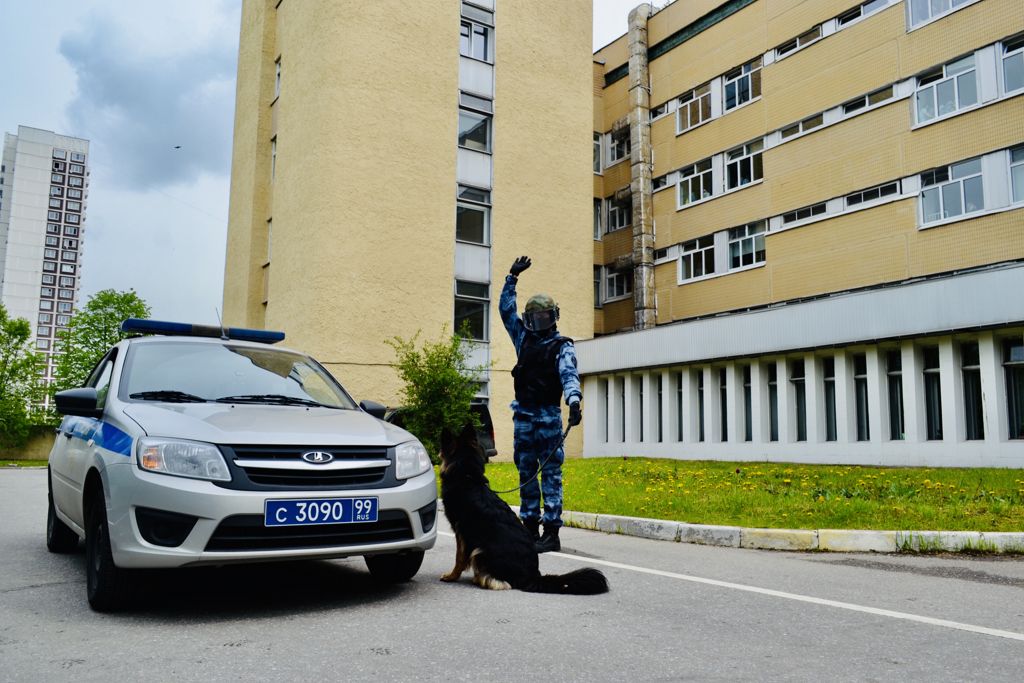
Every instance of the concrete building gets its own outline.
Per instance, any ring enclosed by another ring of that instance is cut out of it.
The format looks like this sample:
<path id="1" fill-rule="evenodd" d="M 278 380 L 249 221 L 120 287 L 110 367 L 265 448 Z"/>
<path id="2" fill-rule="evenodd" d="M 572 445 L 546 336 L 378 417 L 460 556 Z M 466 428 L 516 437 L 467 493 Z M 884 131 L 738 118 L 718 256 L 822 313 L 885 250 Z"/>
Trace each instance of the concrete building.
<path id="1" fill-rule="evenodd" d="M 20 125 L 17 135 L 5 134 L 0 173 L 0 299 L 10 316 L 28 319 L 34 326 L 34 346 L 47 357 L 46 378 L 53 379 L 55 332 L 66 326 L 76 306 L 81 282 L 82 254 L 89 183 L 89 141 Z"/>
<path id="2" fill-rule="evenodd" d="M 289 344 L 316 355 L 356 397 L 395 405 L 400 399 L 393 350 L 384 342 L 396 336 L 433 339 L 467 321 L 473 333 L 475 363 L 492 367 L 480 379 L 479 397 L 491 401 L 499 452 L 510 456 L 513 348 L 498 317 L 498 298 L 509 266 L 519 254 L 530 254 L 535 265 L 519 281 L 523 298 L 544 289 L 561 304 L 560 330 L 571 337 L 592 337 L 595 313 L 590 300 L 590 131 L 594 93 L 591 81 L 590 3 L 492 0 L 387 3 L 346 1 L 246 0 L 242 15 L 224 299 L 225 323 L 285 330 Z"/>
<path id="3" fill-rule="evenodd" d="M 594 295 L 596 339 L 577 344 L 584 384 L 585 456 L 642 455 L 697 459 L 779 460 L 900 465 L 1024 466 L 1024 3 L 1014 0 L 689 0 L 672 3 L 655 14 L 644 4 L 631 13 L 627 33 L 594 55 Z"/>

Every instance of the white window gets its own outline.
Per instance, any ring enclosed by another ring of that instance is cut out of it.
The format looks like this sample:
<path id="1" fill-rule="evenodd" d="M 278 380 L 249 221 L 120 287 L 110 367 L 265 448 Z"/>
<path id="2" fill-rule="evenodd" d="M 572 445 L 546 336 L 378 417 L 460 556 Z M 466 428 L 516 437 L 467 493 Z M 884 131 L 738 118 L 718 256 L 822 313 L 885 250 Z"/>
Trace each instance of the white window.
<path id="1" fill-rule="evenodd" d="M 68 189 L 67 194 L 68 198 L 73 199 L 82 199 L 83 194 L 81 189 Z"/>
<path id="2" fill-rule="evenodd" d="M 680 260 L 681 268 L 680 280 L 688 280 L 699 278 L 715 272 L 714 245 L 714 235 L 709 235 L 682 244 Z"/>
<path id="3" fill-rule="evenodd" d="M 981 159 L 976 158 L 970 160 L 932 170 L 921 174 L 922 191 L 920 200 L 922 223 L 926 223 L 943 220 L 984 210 L 984 197 Z"/>
<path id="4" fill-rule="evenodd" d="M 38 313 L 38 323 L 48 325 L 52 322 L 52 313 Z"/>
<path id="5" fill-rule="evenodd" d="M 765 262 L 765 241 L 766 223 L 763 219 L 737 228 L 729 229 L 729 242 L 730 270 Z"/>
<path id="6" fill-rule="evenodd" d="M 57 268 L 57 263 L 50 261 L 43 261 L 43 268 L 44 272 L 56 272 Z"/>
<path id="7" fill-rule="evenodd" d="M 47 216 L 49 221 L 61 221 L 61 213 L 56 211 L 48 211 Z"/>
<path id="8" fill-rule="evenodd" d="M 56 315 L 56 321 L 57 325 L 63 327 L 68 325 L 70 320 L 70 315 Z"/>
<path id="9" fill-rule="evenodd" d="M 490 208 L 486 206 L 460 201 L 457 204 L 456 235 L 456 241 L 485 245 L 489 244 L 489 232 Z"/>
<path id="10" fill-rule="evenodd" d="M 469 338 L 478 341 L 487 341 L 488 333 L 489 284 L 456 280 L 456 285 L 454 309 L 454 326 L 457 333 L 462 331 L 464 325 L 468 327 Z"/>
<path id="11" fill-rule="evenodd" d="M 1008 93 L 1024 88 L 1024 34 L 1003 42 L 1003 55 L 1002 59 L 1004 91 Z"/>
<path id="12" fill-rule="evenodd" d="M 461 23 L 460 38 L 460 55 L 488 62 L 492 59 L 493 13 L 464 3 L 462 7 L 463 18 Z"/>
<path id="13" fill-rule="evenodd" d="M 53 298 L 55 290 L 51 287 L 41 287 L 40 292 L 41 297 L 49 298 Z"/>
<path id="14" fill-rule="evenodd" d="M 39 310 L 44 311 L 52 311 L 54 306 L 54 301 L 47 299 L 41 299 L 39 302 Z"/>
<path id="15" fill-rule="evenodd" d="M 679 170 L 679 205 L 684 206 L 712 196 L 713 190 L 712 163 L 710 158 Z"/>
<path id="16" fill-rule="evenodd" d="M 44 250 L 44 258 L 51 259 L 56 259 L 58 251 L 57 249 L 48 248 Z"/>
<path id="17" fill-rule="evenodd" d="M 785 139 L 813 129 L 819 127 L 823 124 L 823 114 L 818 114 L 786 127 L 781 130 L 781 138 Z"/>
<path id="18" fill-rule="evenodd" d="M 606 301 L 624 298 L 632 293 L 632 273 L 629 271 L 611 271 L 610 269 L 605 278 L 605 283 Z"/>
<path id="19" fill-rule="evenodd" d="M 847 102 L 843 104 L 843 111 L 844 115 L 849 115 L 861 109 L 875 105 L 890 99 L 894 96 L 894 87 L 890 85 L 863 96 Z"/>
<path id="20" fill-rule="evenodd" d="M 72 214 L 68 213 L 70 214 L 65 214 L 65 222 L 74 224 L 78 224 L 80 221 L 80 216 L 76 214 Z"/>
<path id="21" fill-rule="evenodd" d="M 61 197 L 64 195 L 64 191 L 63 187 L 51 186 L 50 189 L 50 197 Z"/>
<path id="22" fill-rule="evenodd" d="M 275 61 L 275 74 L 274 97 L 275 99 L 280 96 L 281 78 L 282 72 L 281 57 L 279 56 Z"/>
<path id="23" fill-rule="evenodd" d="M 763 141 L 758 140 L 726 152 L 726 189 L 731 190 L 762 179 L 763 175 L 762 162 Z"/>
<path id="24" fill-rule="evenodd" d="M 64 231 L 64 235 L 77 236 L 79 231 L 78 227 L 74 226 L 65 226 Z"/>
<path id="25" fill-rule="evenodd" d="M 665 115 L 669 112 L 669 102 L 665 102 L 655 107 L 651 108 L 649 114 L 652 121 Z"/>
<path id="26" fill-rule="evenodd" d="M 78 175 L 84 174 L 84 166 L 79 164 L 70 164 L 70 173 Z"/>
<path id="27" fill-rule="evenodd" d="M 599 132 L 594 132 L 593 139 L 593 151 L 594 155 L 593 164 L 593 169 L 594 173 L 601 173 L 602 169 L 602 140 L 603 136 Z"/>
<path id="28" fill-rule="evenodd" d="M 610 133 L 609 158 L 609 164 L 617 162 L 630 156 L 631 150 L 630 132 L 628 127 L 624 127 Z"/>
<path id="29" fill-rule="evenodd" d="M 706 83 L 679 97 L 677 113 L 677 134 L 695 127 L 711 118 L 711 105 L 710 84 Z"/>
<path id="30" fill-rule="evenodd" d="M 595 265 L 593 267 L 594 283 L 594 308 L 601 308 L 602 302 L 602 290 L 601 286 L 602 282 L 602 266 Z"/>
<path id="31" fill-rule="evenodd" d="M 973 54 L 932 70 L 918 77 L 918 87 L 915 97 L 917 122 L 921 123 L 953 114 L 962 109 L 977 104 L 978 100 L 977 75 Z"/>
<path id="32" fill-rule="evenodd" d="M 64 274 L 75 274 L 76 270 L 75 264 L 69 263 L 61 263 L 60 268 L 60 272 Z M 45 261 L 44 263 L 44 270 L 45 268 Z M 57 264 L 52 264 L 55 266 Z"/>
<path id="33" fill-rule="evenodd" d="M 46 350 L 50 348 L 50 343 L 51 343 L 49 339 L 37 339 L 36 344 L 37 349 Z"/>
<path id="34" fill-rule="evenodd" d="M 900 183 L 898 180 L 888 183 L 870 188 L 850 194 L 845 197 L 845 205 L 849 208 L 863 203 L 877 200 L 889 196 L 899 194 Z"/>
<path id="35" fill-rule="evenodd" d="M 602 221 L 603 203 L 600 198 L 594 198 L 594 239 L 597 240 L 601 238 L 602 232 Z"/>
<path id="36" fill-rule="evenodd" d="M 61 299 L 73 299 L 74 294 L 73 290 L 67 289 L 58 289 L 58 297 Z"/>
<path id="37" fill-rule="evenodd" d="M 608 206 L 608 233 L 631 225 L 632 213 L 632 199 L 630 195 L 627 199 L 618 200 L 613 197 L 607 200 Z"/>
<path id="38" fill-rule="evenodd" d="M 81 202 L 68 200 L 66 209 L 70 211 L 81 212 Z"/>
<path id="39" fill-rule="evenodd" d="M 54 159 L 66 160 L 67 156 L 67 151 L 63 150 L 54 149 L 52 155 Z"/>
<path id="40" fill-rule="evenodd" d="M 57 308 L 58 312 L 63 313 L 70 313 L 72 309 L 72 302 L 62 301 L 57 303 Z"/>
<path id="41" fill-rule="evenodd" d="M 810 44 L 821 38 L 821 26 L 818 25 L 797 37 L 790 40 L 776 48 L 776 57 L 781 58 L 786 55 Z"/>
<path id="42" fill-rule="evenodd" d="M 64 261 L 75 262 L 77 258 L 77 253 L 73 251 L 61 251 L 61 259 Z"/>
<path id="43" fill-rule="evenodd" d="M 784 224 L 805 220 L 826 213 L 827 205 L 825 202 L 820 203 L 782 214 L 782 219 Z"/>
<path id="44" fill-rule="evenodd" d="M 68 178 L 68 185 L 74 187 L 83 187 L 83 182 L 84 184 L 83 178 L 73 176 Z"/>
<path id="45" fill-rule="evenodd" d="M 913 27 L 938 17 L 975 0 L 909 0 L 910 14 L 910 25 Z"/>
<path id="46" fill-rule="evenodd" d="M 45 241 L 46 246 L 55 247 L 59 246 L 60 241 L 58 237 L 50 235 L 47 235 Z"/>
<path id="47" fill-rule="evenodd" d="M 662 175 L 652 179 L 652 191 L 657 191 L 668 186 L 668 175 Z"/>
<path id="48" fill-rule="evenodd" d="M 847 25 L 860 18 L 882 9 L 888 5 L 888 0 L 870 0 L 842 14 L 837 17 L 837 22 L 840 27 Z"/>
<path id="49" fill-rule="evenodd" d="M 1010 174 L 1012 190 L 1012 202 L 1016 203 L 1020 202 L 1024 202 L 1024 146 L 1019 146 L 1009 151 L 1010 157 Z"/>
<path id="50" fill-rule="evenodd" d="M 85 163 L 85 155 L 81 153 L 72 153 L 70 158 L 72 162 Z"/>
<path id="51" fill-rule="evenodd" d="M 60 234 L 60 226 L 52 223 L 47 224 L 46 232 L 52 234 Z"/>
<path id="52" fill-rule="evenodd" d="M 761 73 L 762 61 L 760 57 L 750 62 L 724 74 L 724 110 L 728 111 L 759 97 L 761 93 Z"/>
<path id="53" fill-rule="evenodd" d="M 491 152 L 491 117 L 487 115 L 460 109 L 458 120 L 458 146 L 484 152 Z"/>
<path id="54" fill-rule="evenodd" d="M 74 277 L 65 276 L 61 276 L 59 280 L 61 287 L 74 287 L 75 281 Z"/>
<path id="55" fill-rule="evenodd" d="M 42 284 L 47 285 L 54 285 L 56 282 L 56 276 L 51 274 L 42 274 Z"/>

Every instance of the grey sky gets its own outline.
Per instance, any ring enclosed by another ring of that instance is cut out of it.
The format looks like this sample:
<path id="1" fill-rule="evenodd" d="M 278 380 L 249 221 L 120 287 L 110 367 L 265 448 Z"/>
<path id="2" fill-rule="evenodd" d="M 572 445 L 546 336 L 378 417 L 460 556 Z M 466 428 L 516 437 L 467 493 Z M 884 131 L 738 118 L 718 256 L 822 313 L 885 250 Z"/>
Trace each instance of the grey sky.
<path id="1" fill-rule="evenodd" d="M 221 306 L 240 4 L 239 0 L 0 0 L 0 63 L 6 64 L 0 109 L 0 132 L 16 133 L 19 124 L 89 139 L 92 176 L 87 214 L 82 299 L 103 288 L 134 289 L 152 306 L 154 318 L 216 323 L 215 309 Z M 627 14 L 639 0 L 594 0 L 594 47 L 601 47 L 625 32 Z"/>

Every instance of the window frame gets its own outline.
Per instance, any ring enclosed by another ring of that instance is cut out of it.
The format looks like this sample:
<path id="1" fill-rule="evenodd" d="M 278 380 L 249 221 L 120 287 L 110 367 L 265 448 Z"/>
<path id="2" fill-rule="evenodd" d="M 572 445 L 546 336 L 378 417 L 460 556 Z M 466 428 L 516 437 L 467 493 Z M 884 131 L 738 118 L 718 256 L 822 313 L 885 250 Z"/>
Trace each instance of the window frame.
<path id="1" fill-rule="evenodd" d="M 1024 145 L 1020 145 L 1007 150 L 1008 170 L 1008 175 L 1010 186 L 1010 199 L 1011 205 L 1024 203 Z M 1020 195 L 1016 196 L 1018 187 L 1014 184 L 1015 172 L 1020 180 Z M 1020 158 L 1014 162 L 1014 154 L 1018 154 Z"/>
<path id="2" fill-rule="evenodd" d="M 604 289 L 604 303 L 610 303 L 627 299 L 631 297 L 633 292 L 633 282 L 632 271 L 626 270 L 617 270 L 610 268 L 606 268 L 603 281 Z"/>
<path id="3" fill-rule="evenodd" d="M 460 56 L 490 64 L 493 64 L 494 36 L 494 26 L 486 24 L 476 16 L 472 18 L 468 17 L 463 13 L 461 18 L 459 52 Z M 482 50 L 478 48 L 481 41 L 483 42 Z M 464 49 L 464 42 L 468 45 Z M 465 5 L 462 6 L 465 12 Z M 478 10 L 482 13 L 486 11 Z"/>
<path id="4" fill-rule="evenodd" d="M 684 242 L 680 245 L 677 272 L 677 277 L 679 284 L 702 280 L 716 275 L 715 264 L 715 234 L 710 234 Z M 698 262 L 700 264 L 701 274 L 695 274 L 695 266 Z M 710 262 L 710 271 L 707 267 Z M 688 269 L 690 274 L 686 275 Z"/>
<path id="5" fill-rule="evenodd" d="M 607 213 L 608 219 L 605 234 L 613 232 L 630 227 L 632 224 L 632 195 L 626 200 L 618 200 L 613 196 L 605 200 L 607 207 Z M 618 220 L 625 221 L 619 224 Z"/>
<path id="6" fill-rule="evenodd" d="M 694 88 L 687 92 L 682 94 L 677 98 L 676 121 L 676 134 L 680 135 L 705 123 L 713 118 L 711 102 L 711 82 L 709 81 Z M 700 119 L 695 123 L 689 123 L 692 118 L 690 115 L 693 111 L 697 111 Z M 688 123 L 683 124 L 684 113 Z"/>
<path id="7" fill-rule="evenodd" d="M 482 314 L 482 338 L 470 337 L 471 341 L 489 343 L 490 317 L 490 284 L 465 280 L 456 279 L 454 283 L 453 314 L 453 323 L 456 334 L 460 331 L 460 324 L 458 312 L 458 307 L 461 302 L 463 305 L 470 304 L 477 308 Z M 487 296 L 468 294 L 459 290 L 460 283 L 485 287 Z M 469 316 L 463 316 L 462 320 L 468 320 Z"/>
<path id="8" fill-rule="evenodd" d="M 998 58 L 1000 67 L 1000 78 L 1002 91 L 1004 95 L 1024 90 L 1024 34 L 1018 34 L 1000 42 L 1001 53 Z M 1021 81 L 1019 85 L 1011 89 L 1007 85 L 1007 64 L 1010 59 L 1015 57 L 1019 58 L 1020 62 L 1021 76 Z"/>
<path id="9" fill-rule="evenodd" d="M 752 60 L 731 69 L 722 75 L 722 111 L 723 115 L 756 100 L 761 97 L 761 70 L 763 66 L 763 56 L 758 56 Z M 735 86 L 736 90 L 735 103 L 729 107 L 729 92 L 730 86 Z M 740 83 L 746 80 L 747 95 L 746 99 L 740 99 Z"/>
<path id="10" fill-rule="evenodd" d="M 459 148 L 491 155 L 493 148 L 493 116 L 484 113 L 460 107 L 458 111 L 457 144 Z M 474 145 L 465 144 L 472 139 L 468 136 L 479 128 L 479 123 L 470 128 L 463 129 L 463 118 L 485 122 L 485 132 L 486 140 L 481 150 L 473 138 Z"/>
<path id="11" fill-rule="evenodd" d="M 768 229 L 767 220 L 754 221 L 728 230 L 728 273 L 758 266 L 766 262 L 765 239 Z M 742 263 L 747 252 L 743 249 L 748 242 L 751 246 L 749 253 L 752 257 L 751 263 Z M 734 265 L 738 255 L 740 264 Z M 734 245 L 739 253 L 734 255 Z"/>
<path id="12" fill-rule="evenodd" d="M 763 159 L 764 143 L 763 139 L 758 139 L 724 152 L 724 184 L 726 192 L 737 190 L 763 180 Z M 742 182 L 742 171 L 744 163 L 748 161 L 750 177 L 746 182 Z M 732 168 L 736 169 L 735 173 L 737 184 L 732 185 Z"/>
<path id="13" fill-rule="evenodd" d="M 629 127 L 625 126 L 619 129 L 609 132 L 608 137 L 606 168 L 630 158 L 631 156 L 631 137 Z"/>
<path id="14" fill-rule="evenodd" d="M 678 171 L 677 190 L 677 209 L 681 209 L 712 198 L 716 196 L 714 178 L 712 158 L 709 157 L 683 168 Z M 701 191 L 701 196 L 697 198 L 691 198 L 696 182 L 696 188 Z M 685 184 L 688 193 L 686 201 L 684 201 L 683 190 Z"/>
<path id="15" fill-rule="evenodd" d="M 984 179 L 984 165 L 980 156 L 920 173 L 921 185 L 918 202 L 919 212 L 919 225 L 923 228 L 964 219 L 985 212 Z M 972 210 L 967 209 L 967 182 L 976 178 L 980 180 L 981 206 Z M 947 214 L 946 203 L 947 199 L 946 188 L 959 185 L 958 197 L 961 211 L 955 214 Z M 931 192 L 938 197 L 938 218 L 927 218 L 930 214 L 926 214 L 926 203 Z M 956 167 L 962 167 L 977 163 L 977 170 L 955 178 Z"/>
<path id="16" fill-rule="evenodd" d="M 917 75 L 913 97 L 915 126 L 927 125 L 959 114 L 981 105 L 980 88 L 977 56 L 973 52 Z M 944 113 L 939 112 L 940 105 L 938 92 L 939 86 L 949 82 L 953 83 L 954 105 L 952 109 Z M 961 104 L 961 79 L 972 74 L 974 93 L 974 101 L 968 104 Z M 930 92 L 933 115 L 924 119 L 921 114 L 922 95 L 926 92 Z M 970 67 L 951 72 L 950 69 L 970 60 Z"/>

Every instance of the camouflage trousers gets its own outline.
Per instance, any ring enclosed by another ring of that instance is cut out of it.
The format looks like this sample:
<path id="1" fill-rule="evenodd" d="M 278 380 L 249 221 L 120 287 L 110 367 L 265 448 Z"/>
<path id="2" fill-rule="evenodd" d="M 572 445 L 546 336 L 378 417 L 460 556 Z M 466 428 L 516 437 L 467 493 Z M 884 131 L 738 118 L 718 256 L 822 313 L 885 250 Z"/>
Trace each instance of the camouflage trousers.
<path id="1" fill-rule="evenodd" d="M 540 414 L 531 414 L 517 411 L 514 415 L 514 461 L 519 471 L 520 485 L 520 517 L 524 520 L 536 520 L 541 517 L 541 493 L 543 496 L 543 523 L 546 529 L 562 526 L 562 466 L 565 454 L 559 443 L 562 437 L 562 427 L 560 411 L 555 408 Z M 538 482 L 537 471 L 542 462 L 543 464 Z M 557 445 L 557 451 L 551 454 Z"/>

